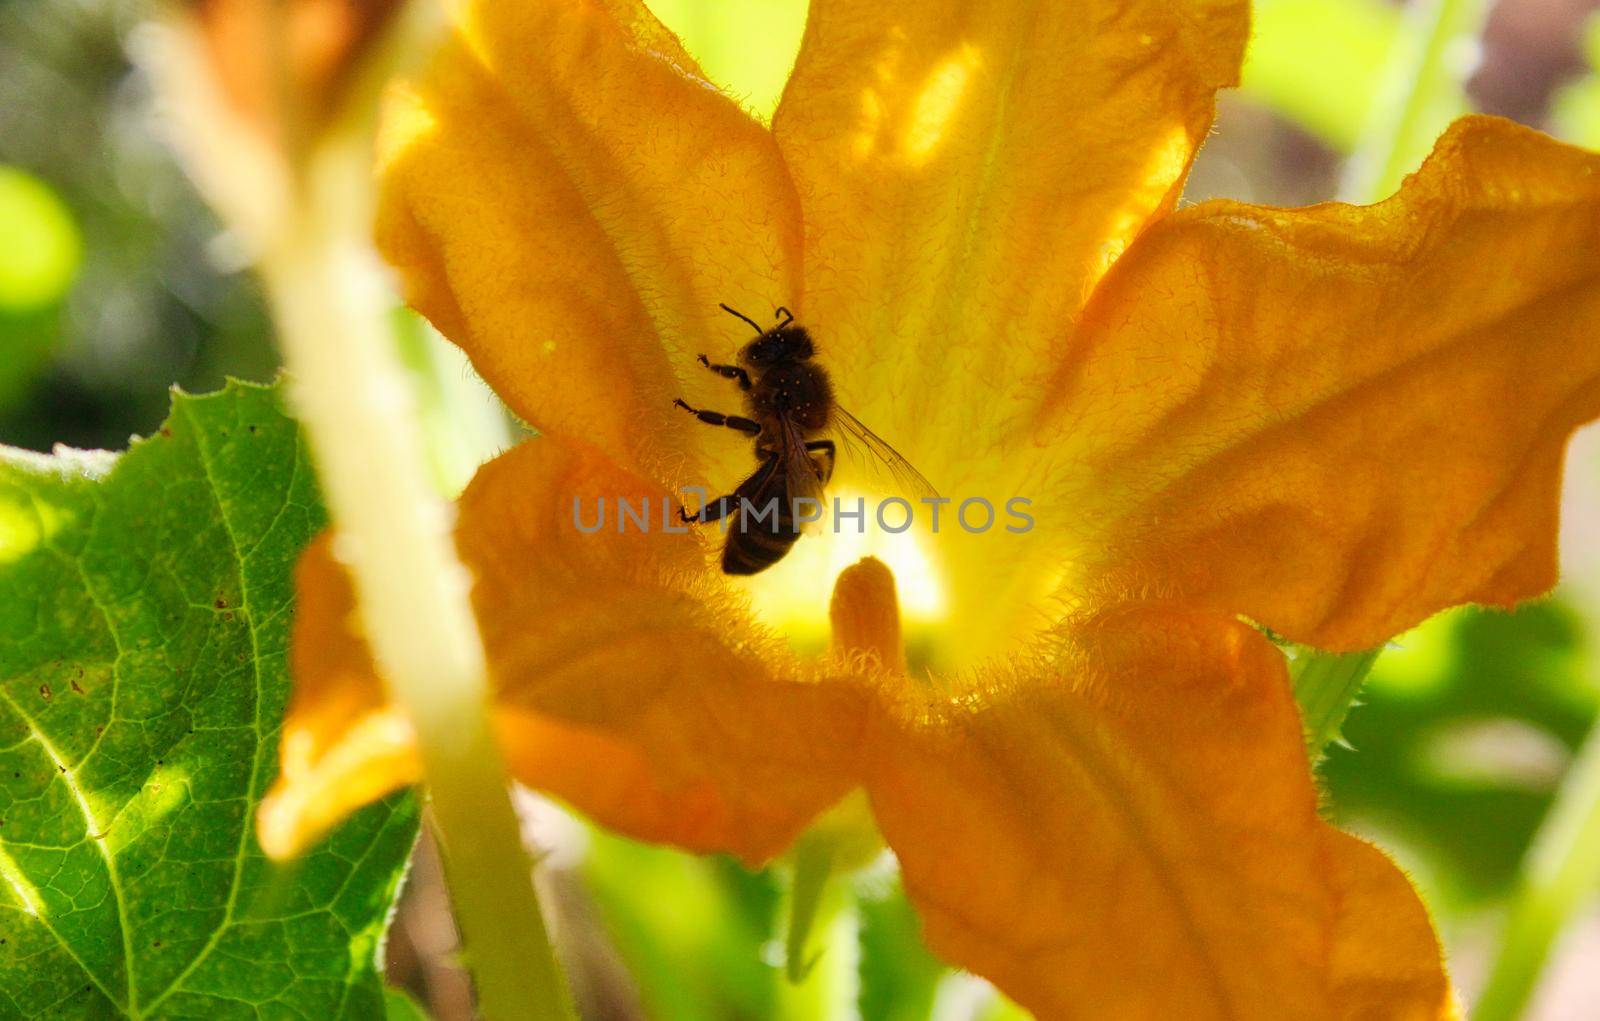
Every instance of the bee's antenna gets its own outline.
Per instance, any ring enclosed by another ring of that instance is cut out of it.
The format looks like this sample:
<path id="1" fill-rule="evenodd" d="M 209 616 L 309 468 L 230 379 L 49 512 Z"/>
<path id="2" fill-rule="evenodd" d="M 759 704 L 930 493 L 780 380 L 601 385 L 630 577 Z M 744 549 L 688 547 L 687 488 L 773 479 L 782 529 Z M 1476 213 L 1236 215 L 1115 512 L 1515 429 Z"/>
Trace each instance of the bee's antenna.
<path id="1" fill-rule="evenodd" d="M 759 334 L 763 334 L 767 331 L 753 320 L 727 305 L 719 303 L 719 307 L 726 312 L 740 319 L 750 325 Z"/>
<path id="2" fill-rule="evenodd" d="M 775 318 L 782 318 L 783 321 L 779 323 L 774 329 L 781 329 L 787 326 L 794 321 L 794 315 L 785 307 L 781 306 L 776 309 Z"/>

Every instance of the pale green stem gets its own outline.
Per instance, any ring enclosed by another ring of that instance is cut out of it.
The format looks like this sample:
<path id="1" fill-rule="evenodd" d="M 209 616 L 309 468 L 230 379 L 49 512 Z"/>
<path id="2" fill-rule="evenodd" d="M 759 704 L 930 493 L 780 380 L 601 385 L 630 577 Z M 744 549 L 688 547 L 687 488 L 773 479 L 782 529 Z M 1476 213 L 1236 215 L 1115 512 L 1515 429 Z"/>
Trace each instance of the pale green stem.
<path id="1" fill-rule="evenodd" d="M 1363 140 L 1347 164 L 1340 194 L 1349 202 L 1372 203 L 1393 193 L 1405 175 L 1417 167 L 1445 126 L 1471 108 L 1463 87 L 1477 64 L 1481 35 L 1491 0 L 1417 0 L 1409 7 Z"/>
<path id="2" fill-rule="evenodd" d="M 1474 1021 L 1513 1021 L 1523 1013 L 1552 946 L 1572 916 L 1591 903 L 1600 881 L 1600 726 L 1594 726 L 1568 772 L 1547 815 L 1526 856 L 1519 885 L 1494 966 L 1473 1014 Z"/>
<path id="3" fill-rule="evenodd" d="M 413 33 L 425 33 L 432 14 L 419 3 L 395 30 L 388 60 L 372 56 L 346 84 L 343 115 L 320 135 L 314 147 L 289 159 L 231 109 L 213 75 L 204 49 L 188 23 L 147 29 L 134 48 L 156 84 L 167 122 L 195 180 L 219 213 L 256 256 L 292 383 L 292 402 L 308 436 L 337 536 L 334 551 L 351 573 L 360 622 L 390 695 L 412 722 L 453 900 L 482 1014 L 489 1021 L 566 1021 L 574 1016 L 545 928 L 510 796 L 503 760 L 490 728 L 488 666 L 470 601 L 469 577 L 452 544 L 452 511 L 430 480 L 412 387 L 398 361 L 391 315 L 393 299 L 370 244 L 373 184 L 370 124 L 379 82 Z M 270 5 L 267 32 L 286 39 L 282 5 Z"/>
<path id="4" fill-rule="evenodd" d="M 859 1017 L 860 911 L 850 877 L 878 856 L 884 848 L 864 792 L 858 788 L 814 821 L 787 856 L 792 869 L 792 882 L 788 898 L 784 980 L 778 990 L 781 1002 L 788 1005 L 783 1016 L 809 1019 L 819 1017 L 842 1021 Z"/>
<path id="5" fill-rule="evenodd" d="M 804 982 L 818 959 L 810 944 L 815 923 L 820 919 L 826 927 L 828 919 L 822 916 L 825 898 L 836 899 L 836 894 L 830 897 L 830 881 L 834 867 L 834 849 L 831 841 L 802 837 L 792 853 L 793 874 L 788 907 L 788 924 L 785 943 L 785 977 L 791 984 Z"/>
<path id="6" fill-rule="evenodd" d="M 1318 760 L 1329 743 L 1340 737 L 1342 725 L 1381 649 L 1342 654 L 1317 653 L 1303 648 L 1290 665 L 1294 696 L 1300 708 L 1308 753 L 1314 761 Z"/>
<path id="7" fill-rule="evenodd" d="M 777 1016 L 785 1021 L 811 1021 L 819 1018 L 831 1021 L 852 1021 L 859 1018 L 858 1006 L 860 950 L 859 913 L 847 877 L 835 874 L 835 850 L 828 840 L 802 838 L 793 853 L 794 875 L 789 904 L 785 976 L 777 984 Z M 820 937 L 813 946 L 810 937 L 815 929 Z"/>
<path id="8" fill-rule="evenodd" d="M 431 485 L 410 391 L 395 355 L 389 317 L 390 299 L 353 207 L 349 189 L 361 186 L 348 169 L 366 162 L 330 157 L 325 173 L 309 172 L 286 220 L 263 251 L 261 266 L 292 380 L 295 408 L 308 433 L 337 533 L 337 551 L 356 584 L 360 619 L 391 696 L 412 719 L 456 911 L 483 1015 L 490 1021 L 560 1021 L 573 1015 L 547 935 L 509 794 L 504 766 L 488 717 L 489 689 L 485 655 L 470 604 L 468 574 L 457 558 L 451 536 L 451 511 Z"/>

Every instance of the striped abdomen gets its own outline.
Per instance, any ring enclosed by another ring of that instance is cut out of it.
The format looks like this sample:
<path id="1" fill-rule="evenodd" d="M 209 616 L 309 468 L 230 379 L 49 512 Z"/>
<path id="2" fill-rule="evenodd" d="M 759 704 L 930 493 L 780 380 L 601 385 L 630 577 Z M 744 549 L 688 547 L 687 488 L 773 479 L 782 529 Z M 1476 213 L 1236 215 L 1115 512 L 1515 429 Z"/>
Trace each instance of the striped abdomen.
<path id="1" fill-rule="evenodd" d="M 734 514 L 723 551 L 722 570 L 730 575 L 752 575 L 766 569 L 785 556 L 801 534 L 787 480 L 776 480 L 764 492 L 751 499 L 749 508 L 741 506 Z"/>

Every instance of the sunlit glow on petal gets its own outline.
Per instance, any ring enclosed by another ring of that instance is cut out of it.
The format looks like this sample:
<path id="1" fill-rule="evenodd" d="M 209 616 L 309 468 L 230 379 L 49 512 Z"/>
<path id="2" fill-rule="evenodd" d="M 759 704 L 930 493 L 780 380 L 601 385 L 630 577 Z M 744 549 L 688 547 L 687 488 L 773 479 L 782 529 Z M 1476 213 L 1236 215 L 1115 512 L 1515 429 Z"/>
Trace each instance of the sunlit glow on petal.
<path id="1" fill-rule="evenodd" d="M 903 138 L 902 148 L 906 157 L 915 164 L 923 163 L 935 151 L 959 113 L 970 83 L 981 62 L 979 51 L 970 44 L 964 44 L 957 52 L 936 67 L 928 76 L 913 104 L 913 110 Z"/>
<path id="2" fill-rule="evenodd" d="M 886 115 L 882 99 L 874 90 L 864 90 L 860 98 L 860 128 L 856 131 L 852 152 L 857 159 L 866 159 L 872 152 Z"/>
<path id="3" fill-rule="evenodd" d="M 1149 217 L 1149 210 L 1136 202 L 1130 201 L 1117 208 L 1109 209 L 1104 241 L 1096 253 L 1091 268 L 1091 273 L 1079 298 L 1086 301 L 1092 291 L 1092 284 L 1100 279 L 1122 255 Z M 1152 191 L 1164 181 L 1169 180 L 1185 166 L 1193 154 L 1192 141 L 1182 129 L 1172 128 L 1159 141 L 1152 138 L 1145 166 L 1135 179 L 1147 182 Z"/>
<path id="4" fill-rule="evenodd" d="M 1035 0 L 916 4 L 813 0 L 803 46 L 772 126 L 801 199 L 806 239 L 804 313 L 851 409 L 928 473 L 977 446 L 1020 448 L 1018 428 L 1036 409 L 1037 391 L 1023 384 L 1054 364 L 1082 301 L 1116 255 L 1176 201 L 1190 157 L 1210 126 L 1214 90 L 1235 80 L 1248 31 L 1248 0 L 1130 0 L 1114 3 L 1039 3 Z M 918 395 L 959 395 L 932 415 Z"/>
<path id="5" fill-rule="evenodd" d="M 257 809 L 257 838 L 268 856 L 282 860 L 300 853 L 352 810 L 416 779 L 419 771 L 411 726 L 397 708 L 387 707 L 359 718 L 330 747 L 318 754 L 315 735 L 306 729 L 287 728 L 281 750 L 281 779 Z"/>

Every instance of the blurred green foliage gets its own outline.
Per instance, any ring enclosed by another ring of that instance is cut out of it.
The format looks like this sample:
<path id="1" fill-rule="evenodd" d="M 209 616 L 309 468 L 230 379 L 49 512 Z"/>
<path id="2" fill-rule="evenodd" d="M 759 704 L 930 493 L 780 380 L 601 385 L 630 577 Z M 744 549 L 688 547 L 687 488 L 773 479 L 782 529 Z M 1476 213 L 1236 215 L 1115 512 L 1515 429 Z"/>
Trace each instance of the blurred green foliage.
<path id="1" fill-rule="evenodd" d="M 1583 52 L 1587 73 L 1567 85 L 1554 97 L 1552 112 L 1552 128 L 1559 136 L 1578 144 L 1593 148 L 1600 148 L 1600 10 L 1588 22 L 1583 41 Z"/>
<path id="2" fill-rule="evenodd" d="M 608 931 L 636 983 L 647 1016 L 664 1021 L 774 1017 L 778 968 L 764 963 L 763 948 L 774 936 L 781 893 L 775 875 L 754 875 L 725 860 L 695 858 L 643 845 L 596 830 L 583 866 L 583 876 Z"/>
<path id="3" fill-rule="evenodd" d="M 1592 669 L 1596 656 L 1583 620 L 1572 607 L 1555 600 L 1530 605 L 1513 614 L 1468 610 L 1445 614 L 1404 637 L 1380 658 L 1364 692 L 1365 705 L 1352 712 L 1345 729 L 1347 747 L 1332 749 L 1324 769 L 1336 814 L 1342 821 L 1380 830 L 1387 839 L 1399 839 L 1424 858 L 1435 909 L 1457 912 L 1482 907 L 1511 892 L 1524 850 L 1544 815 L 1568 759 L 1594 723 L 1600 695 Z"/>
<path id="4" fill-rule="evenodd" d="M 863 1021 L 917 1021 L 928 1016 L 934 1002 L 938 983 L 946 969 L 923 945 L 919 937 L 918 920 L 896 881 L 886 889 L 869 893 L 860 899 L 860 977 L 859 1000 Z"/>
<path id="5" fill-rule="evenodd" d="M 840 879 L 852 892 L 855 912 L 832 936 L 855 931 L 854 949 L 813 937 L 824 955 L 854 960 L 856 974 L 826 979 L 829 961 L 819 961 L 811 976 L 826 978 L 815 989 L 796 993 L 786 985 L 781 935 L 784 930 L 789 876 L 785 865 L 752 874 L 727 857 L 699 858 L 633 842 L 595 830 L 581 870 L 583 879 L 634 982 L 646 1016 L 663 1021 L 754 1018 L 794 1021 L 817 1016 L 816 1003 L 840 992 L 853 997 L 861 1021 L 915 1021 L 928 1017 L 947 969 L 921 944 L 915 915 L 896 879 L 871 870 L 856 880 Z"/>
<path id="6" fill-rule="evenodd" d="M 5 232 L 0 244 L 0 309 L 8 312 L 27 311 L 61 300 L 76 273 L 81 259 L 81 240 L 70 214 L 53 190 L 28 173 L 13 167 L 0 166 L 0 221 Z"/>
<path id="7" fill-rule="evenodd" d="M 1371 203 L 1390 196 L 1431 151 L 1435 141 L 1451 122 L 1475 109 L 1467 90 L 1468 82 L 1479 66 L 1490 0 L 1416 0 L 1405 8 L 1400 28 L 1387 56 L 1377 95 L 1358 144 L 1348 157 L 1340 197 L 1352 202 Z"/>
<path id="8" fill-rule="evenodd" d="M 60 304 L 81 264 L 81 239 L 71 215 L 52 188 L 18 168 L 0 166 L 0 408 L 17 400 L 47 363 L 59 336 Z"/>
<path id="9" fill-rule="evenodd" d="M 741 0 L 735 3 L 709 3 L 704 0 L 651 0 L 650 7 L 664 23 L 678 33 L 711 80 L 724 86 L 748 108 L 762 117 L 769 117 L 775 109 L 799 47 L 807 10 L 806 0 Z"/>
<path id="10" fill-rule="evenodd" d="M 1384 71 L 1400 31 L 1401 12 L 1387 0 L 1256 0 L 1253 31 L 1241 82 L 1243 94 L 1273 109 L 1339 152 L 1347 153 L 1354 148 L 1369 121 Z"/>
<path id="11" fill-rule="evenodd" d="M 0 162 L 29 174 L 64 211 L 81 240 L 81 256 L 71 288 L 57 300 L 20 316 L 0 308 L 0 337 L 7 371 L 14 351 L 32 363 L 25 372 L 0 371 L 0 442 L 46 450 L 55 441 L 82 447 L 123 447 L 132 432 L 152 432 L 167 412 L 167 388 L 176 382 L 195 392 L 216 389 L 228 375 L 260 381 L 270 379 L 276 367 L 268 323 L 253 282 L 168 150 L 145 78 L 129 62 L 127 47 L 153 6 L 149 0 L 6 0 L 0 3 Z M 22 226 L 0 210 L 0 250 L 20 245 Z M 6 375 L 27 376 L 28 386 L 7 383 Z"/>

